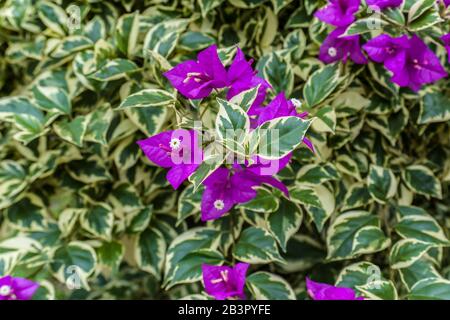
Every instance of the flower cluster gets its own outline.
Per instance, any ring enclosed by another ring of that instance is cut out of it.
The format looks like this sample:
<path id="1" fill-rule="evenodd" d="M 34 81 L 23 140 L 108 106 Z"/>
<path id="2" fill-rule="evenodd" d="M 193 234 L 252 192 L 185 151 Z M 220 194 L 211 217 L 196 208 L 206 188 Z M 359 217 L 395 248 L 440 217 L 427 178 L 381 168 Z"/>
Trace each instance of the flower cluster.
<path id="1" fill-rule="evenodd" d="M 363 47 L 370 59 L 378 63 L 383 63 L 386 69 L 393 73 L 392 81 L 401 87 L 408 87 L 415 91 L 419 90 L 423 85 L 433 83 L 448 75 L 435 53 L 416 34 L 409 37 L 405 35 L 396 38 L 386 34 L 381 34 L 367 42 Z M 366 64 L 367 60 L 361 49 L 359 35 L 343 36 L 348 28 L 355 20 L 355 16 L 361 3 L 361 0 L 330 0 L 329 5 L 316 12 L 315 16 L 324 22 L 332 25 L 337 28 L 329 34 L 321 46 L 319 58 L 326 63 L 338 61 L 346 62 L 349 58 L 357 64 Z M 378 10 L 400 6 L 404 0 L 366 0 L 369 7 Z M 450 37 L 447 33 L 441 38 L 448 52 L 450 44 Z M 445 0 L 445 5 L 449 6 L 449 1 Z"/>
<path id="2" fill-rule="evenodd" d="M 246 297 L 244 291 L 246 280 L 246 274 L 250 265 L 246 263 L 237 263 L 234 267 L 224 266 L 215 266 L 206 264 L 202 264 L 203 282 L 206 292 L 217 300 L 234 299 L 245 299 Z M 322 283 L 315 282 L 306 277 L 306 287 L 308 295 L 314 300 L 364 300 L 365 297 L 357 296 L 353 289 L 344 287 L 338 287 Z"/>
<path id="3" fill-rule="evenodd" d="M 212 91 L 227 88 L 226 97 L 228 101 L 244 91 L 254 88 L 259 88 L 252 104 L 247 110 L 247 114 L 250 120 L 250 129 L 254 130 L 266 122 L 275 119 L 285 117 L 305 118 L 309 113 L 296 111 L 302 104 L 296 99 L 288 100 L 283 92 L 279 94 L 266 106 L 262 107 L 267 91 L 271 86 L 267 81 L 257 76 L 257 72 L 252 67 L 252 61 L 247 61 L 242 51 L 238 47 L 235 58 L 227 70 L 222 63 L 217 52 L 217 47 L 213 45 L 199 53 L 197 61 L 191 60 L 180 63 L 172 69 L 165 73 L 166 77 L 177 90 L 187 98 L 192 99 L 200 99 L 208 97 Z M 204 221 L 217 219 L 229 211 L 236 204 L 248 202 L 258 196 L 255 188 L 264 184 L 272 186 L 280 190 L 288 197 L 288 190 L 282 182 L 273 177 L 288 164 L 291 158 L 291 153 L 279 159 L 265 159 L 259 156 L 251 156 L 242 163 L 235 161 L 227 167 L 222 165 L 209 175 L 203 182 L 205 189 L 202 196 L 201 209 L 201 219 Z M 167 180 L 176 189 L 189 177 L 196 171 L 204 159 L 200 134 L 194 130 L 179 129 L 164 132 L 138 142 L 146 157 L 157 165 L 166 168 L 170 168 L 167 174 Z M 310 150 L 314 151 L 313 144 L 305 137 L 302 141 Z"/>
<path id="4" fill-rule="evenodd" d="M 0 300 L 30 300 L 35 293 L 38 288 L 39 288 L 39 284 L 27 279 L 9 276 L 0 277 Z"/>

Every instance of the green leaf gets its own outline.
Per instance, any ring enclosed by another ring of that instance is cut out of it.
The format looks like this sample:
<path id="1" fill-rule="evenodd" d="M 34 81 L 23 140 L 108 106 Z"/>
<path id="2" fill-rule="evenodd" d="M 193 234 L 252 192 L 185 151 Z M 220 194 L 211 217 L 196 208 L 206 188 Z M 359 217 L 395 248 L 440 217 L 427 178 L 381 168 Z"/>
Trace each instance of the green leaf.
<path id="1" fill-rule="evenodd" d="M 408 21 L 411 22 L 418 18 L 429 9 L 435 6 L 436 2 L 432 0 L 417 0 L 411 7 L 409 10 L 408 15 Z"/>
<path id="2" fill-rule="evenodd" d="M 380 203 L 384 203 L 395 195 L 397 190 L 397 181 L 392 171 L 376 165 L 371 165 L 367 179 L 368 190 L 370 194 L 374 200 Z"/>
<path id="3" fill-rule="evenodd" d="M 123 59 L 115 59 L 108 62 L 92 75 L 91 78 L 95 80 L 105 82 L 120 79 L 127 76 L 127 74 L 137 71 L 138 69 L 137 65 L 133 62 L 129 60 Z"/>
<path id="4" fill-rule="evenodd" d="M 87 49 L 92 47 L 93 45 L 92 41 L 88 38 L 83 36 L 69 36 L 61 41 L 56 47 L 51 54 L 52 57 L 58 59 L 64 58 L 68 56 Z"/>
<path id="5" fill-rule="evenodd" d="M 174 101 L 173 95 L 166 91 L 158 89 L 144 89 L 129 96 L 123 101 L 117 109 L 134 108 L 139 107 L 143 108 L 144 107 L 162 107 L 171 105 Z"/>
<path id="6" fill-rule="evenodd" d="M 115 39 L 117 47 L 124 55 L 130 58 L 134 55 L 137 43 L 139 32 L 139 25 L 140 17 L 139 12 L 135 12 L 130 14 L 126 14 L 120 17 L 117 23 L 115 33 Z"/>
<path id="7" fill-rule="evenodd" d="M 296 295 L 291 287 L 288 282 L 279 276 L 271 273 L 262 271 L 263 272 L 257 272 L 252 274 L 247 278 L 246 283 L 254 298 L 258 300 L 296 300 Z"/>
<path id="8" fill-rule="evenodd" d="M 32 87 L 33 95 L 37 106 L 45 111 L 66 114 L 70 114 L 71 110 L 71 103 L 70 98 L 68 94 L 64 89 L 54 86 L 45 86 L 37 85 Z"/>
<path id="9" fill-rule="evenodd" d="M 250 141 L 252 141 L 250 147 L 250 152 L 265 159 L 273 160 L 283 158 L 298 147 L 301 144 L 304 137 L 313 120 L 314 119 L 304 120 L 297 117 L 289 116 L 287 117 L 281 117 L 266 122 L 253 131 L 251 133 Z"/>
<path id="10" fill-rule="evenodd" d="M 349 211 L 338 216 L 330 226 L 327 233 L 327 240 L 328 254 L 327 259 L 332 260 L 341 260 L 355 257 L 359 255 L 377 252 L 385 249 L 390 243 L 390 239 L 385 237 L 380 227 L 380 220 L 375 216 L 366 211 Z"/>
<path id="11" fill-rule="evenodd" d="M 144 133 L 148 136 L 152 136 L 161 131 L 161 130 L 165 123 L 169 113 L 167 108 L 157 107 L 148 107 L 144 108 L 126 108 L 125 113 L 135 126 L 136 126 Z"/>
<path id="12" fill-rule="evenodd" d="M 110 242 L 103 242 L 101 246 L 97 249 L 97 253 L 99 261 L 100 266 L 105 267 L 115 273 L 117 272 L 122 261 L 124 254 L 124 246 L 120 243 L 116 241 Z"/>
<path id="13" fill-rule="evenodd" d="M 371 300 L 398 300 L 398 295 L 395 286 L 392 281 L 378 280 L 365 285 L 356 287 L 365 297 Z"/>
<path id="14" fill-rule="evenodd" d="M 250 89 L 246 90 L 245 90 L 234 96 L 230 101 L 231 104 L 240 106 L 240 108 L 247 112 L 253 104 L 258 94 L 259 86 L 257 86 Z"/>
<path id="15" fill-rule="evenodd" d="M 37 230 L 44 230 L 47 226 L 46 218 L 47 214 L 44 203 L 42 201 L 39 197 L 33 194 L 26 194 L 21 200 L 9 207 L 6 211 L 6 219 L 16 228 L 20 230 L 28 231 Z"/>
<path id="16" fill-rule="evenodd" d="M 91 246 L 83 242 L 73 241 L 57 249 L 50 264 L 50 268 L 58 280 L 63 283 L 73 285 L 81 284 L 84 288 L 89 289 L 87 281 L 88 278 L 93 272 L 97 263 L 97 258 L 95 252 Z"/>
<path id="17" fill-rule="evenodd" d="M 3 208 L 8 207 L 15 198 L 18 197 L 28 184 L 27 174 L 24 168 L 18 163 L 14 161 L 10 160 L 3 160 L 0 163 L 0 209 L 5 209 Z"/>
<path id="18" fill-rule="evenodd" d="M 179 40 L 179 47 L 185 50 L 192 51 L 198 51 L 206 48 L 215 43 L 215 39 L 206 33 L 193 31 L 190 31 L 183 33 Z M 214 0 L 210 0 L 209 2 L 214 2 Z M 199 0 L 200 4 L 203 2 Z"/>
<path id="19" fill-rule="evenodd" d="M 274 262 L 283 262 L 283 260 L 279 254 L 275 239 L 264 229 L 256 227 L 249 227 L 242 232 L 239 239 L 234 247 L 233 256 L 237 259 L 241 261 L 253 264 L 260 264 Z"/>
<path id="20" fill-rule="evenodd" d="M 442 93 L 436 92 L 434 93 L 427 93 L 423 98 L 421 102 L 421 106 L 418 121 L 419 124 L 424 124 L 441 122 L 445 122 L 450 120 L 450 98 Z"/>
<path id="21" fill-rule="evenodd" d="M 432 246 L 430 244 L 418 241 L 414 239 L 403 239 L 394 244 L 391 250 L 389 258 L 390 262 L 391 268 L 396 269 L 406 268 L 410 266 L 422 257 Z"/>
<path id="22" fill-rule="evenodd" d="M 450 245 L 450 243 L 445 234 L 443 230 L 439 225 L 436 220 L 432 217 L 427 215 L 409 215 L 401 218 L 394 228 L 397 233 L 404 238 L 415 239 L 422 242 L 438 245 Z"/>
<path id="23" fill-rule="evenodd" d="M 311 108 L 319 104 L 322 102 L 334 91 L 341 81 L 340 75 L 339 64 L 335 63 L 326 66 L 314 72 L 309 78 L 305 85 L 303 90 L 303 94 L 307 104 Z"/>
<path id="24" fill-rule="evenodd" d="M 222 254 L 216 250 L 206 249 L 201 249 L 196 251 L 188 253 L 187 255 L 178 262 L 174 272 L 174 275 L 166 289 L 174 286 L 178 284 L 193 283 L 202 280 L 202 264 L 216 265 L 220 265 L 224 262 L 224 258 Z"/>
<path id="25" fill-rule="evenodd" d="M 149 228 L 140 233 L 136 240 L 134 251 L 134 256 L 137 264 L 140 269 L 148 272 L 153 275 L 158 279 L 160 278 L 163 266 L 165 256 L 166 252 L 166 242 L 162 233 L 158 230 L 154 228 Z"/>
<path id="26" fill-rule="evenodd" d="M 299 203 L 304 205 L 309 215 L 315 224 L 318 230 L 321 231 L 323 228 L 326 222 L 335 210 L 335 199 L 333 194 L 325 187 L 321 185 L 311 186 L 306 186 L 302 184 L 298 184 L 290 193 L 292 200 Z"/>
<path id="27" fill-rule="evenodd" d="M 40 19 L 45 25 L 47 27 L 53 31 L 60 35 L 65 35 L 65 27 L 67 24 L 68 18 L 65 12 L 61 7 L 54 4 L 48 1 L 40 1 L 38 8 L 38 14 Z"/>
<path id="28" fill-rule="evenodd" d="M 354 22 L 349 26 L 347 28 L 344 34 L 346 36 L 358 35 L 362 34 L 369 33 L 373 30 L 381 29 L 382 28 L 388 24 L 383 20 L 375 15 L 374 16 L 366 17 L 368 18 L 359 19 Z"/>
<path id="29" fill-rule="evenodd" d="M 339 174 L 337 170 L 332 163 L 326 163 L 322 165 L 314 164 L 309 164 L 301 167 L 296 176 L 296 181 L 301 184 L 305 184 L 314 185 L 321 184 L 327 181 L 333 180 L 337 180 L 340 178 Z"/>
<path id="30" fill-rule="evenodd" d="M 209 12 L 213 9 L 220 5 L 225 1 L 223 0 L 198 0 L 201 11 L 203 17 L 206 17 Z"/>
<path id="31" fill-rule="evenodd" d="M 249 133 L 250 129 L 250 120 L 246 112 L 239 106 L 218 98 L 217 101 L 220 105 L 216 120 L 216 131 L 219 139 L 223 142 L 225 147 L 231 151 L 240 154 L 245 154 L 245 150 L 243 148 L 243 144 Z"/>
<path id="32" fill-rule="evenodd" d="M 420 281 L 413 286 L 409 295 L 408 294 L 408 299 L 415 300 L 450 300 L 450 281 L 446 279 L 440 278 L 428 278 Z"/>
<path id="33" fill-rule="evenodd" d="M 278 210 L 279 206 L 279 201 L 277 197 L 271 192 L 266 189 L 262 188 L 258 188 L 258 193 L 256 197 L 248 202 L 238 205 L 237 208 L 247 209 L 255 212 L 268 213 L 274 212 L 274 211 Z"/>
<path id="34" fill-rule="evenodd" d="M 277 210 L 270 214 L 268 221 L 268 229 L 275 238 L 280 245 L 284 252 L 286 252 L 286 248 L 289 238 L 293 236 L 299 229 L 301 224 L 303 215 L 301 209 L 297 205 L 286 199 L 282 198 L 281 197 L 279 205 Z"/>
<path id="35" fill-rule="evenodd" d="M 220 231 L 208 228 L 194 228 L 176 237 L 172 242 L 167 250 L 164 271 L 165 269 L 164 286 L 167 286 L 172 280 L 175 274 L 178 263 L 190 253 L 202 249 L 216 250 L 219 244 L 219 239 Z"/>
<path id="36" fill-rule="evenodd" d="M 95 237 L 109 241 L 111 238 L 114 220 L 114 215 L 111 208 L 106 204 L 97 204 L 91 208 L 87 209 L 82 215 L 80 219 L 80 223 L 83 229 L 90 233 Z"/>
<path id="37" fill-rule="evenodd" d="M 267 80 L 271 85 L 275 92 L 280 92 L 284 91 L 286 96 L 290 96 L 293 89 L 294 81 L 294 74 L 291 67 L 288 63 L 282 56 L 275 52 L 271 53 L 263 67 L 262 72 L 263 78 Z"/>
<path id="38" fill-rule="evenodd" d="M 422 165 L 411 165 L 406 168 L 402 172 L 402 177 L 408 187 L 413 191 L 420 194 L 435 197 L 441 199 L 442 197 L 442 191 L 440 181 L 438 180 L 430 169 Z"/>
<path id="39" fill-rule="evenodd" d="M 127 214 L 127 219 L 129 222 L 127 223 L 128 227 L 128 232 L 134 233 L 138 233 L 144 231 L 148 226 L 150 222 L 153 215 L 153 206 L 151 205 L 142 209 L 134 211 L 133 213 Z"/>
<path id="40" fill-rule="evenodd" d="M 409 292 L 413 286 L 418 282 L 423 279 L 430 278 L 440 278 L 440 275 L 431 262 L 427 259 L 421 258 L 408 267 L 400 269 L 398 269 L 402 283 L 403 283 Z"/>
<path id="41" fill-rule="evenodd" d="M 70 121 L 66 119 L 66 120 L 59 122 L 55 123 L 53 127 L 56 134 L 63 139 L 80 147 L 82 146 L 85 133 L 86 133 L 87 127 L 90 120 L 88 116 L 79 116 L 74 119 Z"/>

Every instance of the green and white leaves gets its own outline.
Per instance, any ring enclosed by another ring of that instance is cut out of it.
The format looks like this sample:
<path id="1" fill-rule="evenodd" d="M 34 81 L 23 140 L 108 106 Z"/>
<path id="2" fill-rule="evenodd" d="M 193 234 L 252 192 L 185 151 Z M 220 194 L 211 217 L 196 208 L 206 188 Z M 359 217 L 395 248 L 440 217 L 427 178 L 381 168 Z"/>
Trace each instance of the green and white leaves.
<path id="1" fill-rule="evenodd" d="M 368 191 L 375 201 L 382 203 L 384 203 L 395 195 L 397 190 L 397 181 L 392 171 L 378 166 L 371 166 L 367 178 Z"/>
<path id="2" fill-rule="evenodd" d="M 290 285 L 281 277 L 267 272 L 257 272 L 250 275 L 247 279 L 246 283 L 249 289 L 257 300 L 297 300 L 294 292 Z"/>
<path id="3" fill-rule="evenodd" d="M 339 260 L 356 257 L 361 254 L 367 254 L 383 250 L 390 245 L 390 239 L 386 237 L 380 227 L 380 222 L 377 217 L 365 211 L 349 211 L 338 216 L 328 229 L 327 235 L 328 259 L 333 260 Z"/>
<path id="4" fill-rule="evenodd" d="M 274 261 L 283 262 L 283 260 L 279 254 L 276 242 L 272 235 L 262 228 L 251 227 L 244 230 L 241 234 L 234 248 L 233 255 L 237 260 L 254 264 L 268 263 Z"/>
<path id="5" fill-rule="evenodd" d="M 219 244 L 219 231 L 207 228 L 194 228 L 180 235 L 174 239 L 168 248 L 165 263 L 164 285 L 169 287 L 181 281 L 189 281 L 183 278 L 180 274 L 185 274 L 184 268 L 189 267 L 192 262 L 192 256 L 187 255 L 202 249 L 206 249 L 215 250 Z M 198 272 L 194 278 L 189 280 L 192 282 L 200 280 Z M 183 265 L 183 258 L 187 258 L 184 261 L 187 265 Z M 208 256 L 207 252 L 205 255 Z"/>
<path id="6" fill-rule="evenodd" d="M 324 67 L 314 72 L 308 80 L 304 87 L 303 92 L 304 97 L 308 106 L 313 107 L 318 105 L 326 99 L 335 89 L 339 84 L 341 80 L 340 75 L 339 64 L 332 64 Z"/>
<path id="7" fill-rule="evenodd" d="M 166 243 L 164 237 L 160 231 L 154 228 L 149 228 L 140 233 L 136 240 L 134 251 L 134 256 L 137 264 L 139 268 L 154 275 L 156 278 L 160 278 L 163 266 L 166 250 Z"/>
<path id="8" fill-rule="evenodd" d="M 129 60 L 123 59 L 115 59 L 108 62 L 93 74 L 91 78 L 95 80 L 104 82 L 111 81 L 123 78 L 127 76 L 127 74 L 137 71 L 138 69 L 137 65 L 133 62 Z"/>
<path id="9" fill-rule="evenodd" d="M 402 173 L 402 177 L 406 184 L 409 188 L 417 193 L 438 198 L 442 198 L 442 192 L 441 185 L 439 181 L 430 169 L 422 165 L 411 165 L 406 168 Z"/>
<path id="10" fill-rule="evenodd" d="M 250 152 L 266 159 L 279 159 L 287 155 L 295 149 L 301 144 L 304 137 L 313 120 L 314 119 L 304 120 L 297 117 L 282 117 L 268 121 L 264 123 L 251 133 L 250 142 Z"/>
<path id="11" fill-rule="evenodd" d="M 94 270 L 97 260 L 95 252 L 90 246 L 82 242 L 75 241 L 57 249 L 54 254 L 50 267 L 57 279 L 62 282 L 75 289 L 78 285 L 82 285 L 84 288 L 89 289 L 87 279 Z"/>
<path id="12" fill-rule="evenodd" d="M 159 107 L 166 107 L 174 103 L 174 96 L 168 92 L 160 89 L 144 89 L 129 96 L 121 103 L 118 109 L 133 108 Z"/>

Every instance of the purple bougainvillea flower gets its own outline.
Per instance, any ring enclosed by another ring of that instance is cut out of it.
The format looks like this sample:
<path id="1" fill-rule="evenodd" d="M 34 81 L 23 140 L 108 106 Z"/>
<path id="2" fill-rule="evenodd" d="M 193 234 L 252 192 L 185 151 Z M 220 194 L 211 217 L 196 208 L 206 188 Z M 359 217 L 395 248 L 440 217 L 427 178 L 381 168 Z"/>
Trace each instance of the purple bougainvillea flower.
<path id="1" fill-rule="evenodd" d="M 357 297 L 353 289 L 349 288 L 341 287 L 337 287 L 330 285 L 322 283 L 315 282 L 306 277 L 306 285 L 307 291 L 310 296 L 313 300 L 364 300 L 364 297 Z"/>
<path id="2" fill-rule="evenodd" d="M 308 116 L 308 112 L 298 113 L 294 102 L 292 102 L 296 100 L 287 100 L 285 96 L 284 92 L 280 92 L 266 107 L 258 109 L 258 116 L 255 122 L 252 122 L 252 128 L 259 126 L 265 122 L 281 117 L 290 116 L 296 116 L 303 119 Z M 304 137 L 303 141 L 308 148 L 314 152 L 314 148 L 310 140 Z"/>
<path id="3" fill-rule="evenodd" d="M 203 183 L 205 189 L 202 196 L 201 209 L 201 217 L 202 221 L 214 220 L 219 218 L 228 212 L 234 205 L 247 202 L 253 199 L 258 195 L 255 189 L 263 184 L 267 184 L 279 189 L 287 196 L 289 196 L 288 190 L 284 184 L 272 176 L 257 174 L 259 169 L 256 165 L 253 169 L 250 165 L 250 171 L 248 168 L 235 164 L 232 170 L 222 167 L 213 172 Z M 278 171 L 284 167 L 278 166 Z"/>
<path id="4" fill-rule="evenodd" d="M 395 38 L 385 34 L 376 37 L 367 42 L 363 47 L 363 48 L 367 53 L 370 58 L 376 62 L 380 63 L 384 63 L 387 68 L 389 69 L 401 66 L 405 64 L 407 50 L 410 48 L 410 44 L 407 35 L 401 37 Z"/>
<path id="5" fill-rule="evenodd" d="M 198 61 L 189 60 L 179 64 L 164 74 L 164 75 L 181 94 L 190 99 L 199 99 L 207 97 L 213 89 L 226 87 L 228 82 L 226 70 L 219 58 L 216 45 L 212 45 L 198 54 Z"/>
<path id="6" fill-rule="evenodd" d="M 197 169 L 202 160 L 202 151 L 198 143 L 198 135 L 196 131 L 190 130 L 179 129 L 172 131 L 167 131 L 137 142 L 147 158 L 157 165 L 166 168 L 171 168 L 168 172 L 166 177 L 170 184 L 176 189 Z"/>
<path id="7" fill-rule="evenodd" d="M 3 276 L 5 277 L 0 277 L 0 300 L 30 300 L 36 291 L 39 287 L 39 284 L 27 279 L 15 277 L 7 276 Z"/>
<path id="8" fill-rule="evenodd" d="M 359 35 L 340 37 L 345 32 L 345 28 L 338 28 L 329 34 L 321 46 L 320 51 L 319 58 L 325 63 L 332 63 L 340 60 L 346 63 L 349 57 L 353 61 L 358 64 L 366 64 L 367 60 L 361 50 L 360 44 L 360 40 Z"/>
<path id="9" fill-rule="evenodd" d="M 319 10 L 315 14 L 315 16 L 322 21 L 337 27 L 346 27 L 352 23 L 355 19 L 355 14 L 358 10 L 361 2 L 361 0 L 329 0 L 329 4 L 325 7 Z"/>
<path id="10" fill-rule="evenodd" d="M 367 5 L 373 9 L 378 9 L 382 10 L 389 7 L 396 7 L 400 6 L 403 2 L 403 0 L 366 0 Z"/>
<path id="11" fill-rule="evenodd" d="M 229 100 L 233 97 L 244 91 L 255 87 L 259 85 L 259 88 L 257 96 L 252 106 L 248 111 L 249 116 L 255 114 L 255 109 L 264 102 L 267 90 L 272 87 L 267 81 L 257 76 L 257 71 L 254 71 L 252 67 L 252 60 L 248 61 L 245 58 L 244 54 L 240 48 L 237 48 L 236 56 L 228 70 L 228 79 L 230 88 L 227 94 L 227 99 Z"/>
<path id="12" fill-rule="evenodd" d="M 417 91 L 425 84 L 433 83 L 447 76 L 447 73 L 441 64 L 438 58 L 430 48 L 417 36 L 413 35 L 409 42 L 411 48 L 407 51 L 404 63 L 400 64 L 385 65 L 387 68 L 394 73 L 392 81 L 402 87 L 410 87 L 412 90 Z"/>
<path id="13" fill-rule="evenodd" d="M 249 267 L 249 263 L 237 263 L 234 267 L 222 266 L 215 266 L 204 264 L 202 265 L 203 281 L 206 292 L 218 300 L 224 300 L 228 298 L 234 298 L 245 299 L 244 288 L 246 280 L 246 274 Z"/>
<path id="14" fill-rule="evenodd" d="M 443 42 L 448 54 L 448 60 L 450 64 L 450 33 L 448 34 L 447 34 L 441 37 L 441 39 Z"/>

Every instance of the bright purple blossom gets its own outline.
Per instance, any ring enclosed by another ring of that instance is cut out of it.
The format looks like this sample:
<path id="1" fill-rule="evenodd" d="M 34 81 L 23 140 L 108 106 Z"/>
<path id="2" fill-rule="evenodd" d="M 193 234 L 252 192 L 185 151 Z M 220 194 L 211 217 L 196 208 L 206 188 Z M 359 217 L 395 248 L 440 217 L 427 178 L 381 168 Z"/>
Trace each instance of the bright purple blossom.
<path id="1" fill-rule="evenodd" d="M 448 34 L 447 34 L 441 37 L 441 39 L 443 42 L 448 54 L 448 60 L 450 64 L 450 33 Z"/>
<path id="2" fill-rule="evenodd" d="M 295 116 L 303 119 L 308 116 L 308 112 L 298 113 L 295 105 L 292 100 L 287 100 L 285 96 L 284 92 L 280 92 L 266 107 L 258 109 L 258 116 L 255 122 L 252 123 L 252 127 L 254 128 L 262 124 L 267 121 L 281 117 L 290 116 Z M 303 141 L 310 150 L 314 152 L 314 148 L 310 140 L 304 137 Z"/>
<path id="3" fill-rule="evenodd" d="M 7 276 L 3 276 L 5 277 L 0 277 L 0 300 L 30 300 L 36 291 L 39 287 L 39 284 L 27 279 L 15 277 Z"/>
<path id="4" fill-rule="evenodd" d="M 224 300 L 228 298 L 234 298 L 245 299 L 244 289 L 246 280 L 246 273 L 250 265 L 246 263 L 237 263 L 234 267 L 222 266 L 215 266 L 204 264 L 202 265 L 203 281 L 206 292 L 218 300 Z"/>
<path id="5" fill-rule="evenodd" d="M 205 189 L 202 196 L 201 209 L 201 217 L 202 221 L 214 220 L 219 218 L 228 212 L 234 205 L 247 202 L 253 199 L 258 195 L 255 189 L 263 184 L 267 184 L 279 189 L 287 196 L 289 196 L 288 190 L 284 184 L 272 176 L 259 174 L 264 164 L 257 164 L 247 167 L 242 167 L 241 165 L 235 164 L 231 170 L 227 168 L 221 167 L 212 173 L 203 183 Z M 269 173 L 275 173 L 282 169 L 289 162 L 289 158 L 280 159 L 276 166 L 278 169 Z"/>
<path id="6" fill-rule="evenodd" d="M 323 283 L 315 282 L 306 277 L 306 285 L 307 291 L 310 296 L 313 300 L 364 300 L 364 297 L 357 297 L 353 289 L 349 288 L 341 287 L 337 287 Z"/>
<path id="7" fill-rule="evenodd" d="M 346 27 L 352 23 L 355 19 L 355 14 L 358 10 L 361 2 L 361 0 L 329 0 L 329 4 L 325 7 L 319 10 L 315 14 L 315 16 L 322 21 L 337 27 Z"/>
<path id="8" fill-rule="evenodd" d="M 374 61 L 380 63 L 384 63 L 388 69 L 395 68 L 395 66 L 403 65 L 405 61 L 406 57 L 406 51 L 410 48 L 410 44 L 407 36 L 405 35 L 401 37 L 395 38 L 385 34 L 382 34 L 370 40 L 364 45 L 363 44 L 363 49 L 367 52 L 368 56 Z"/>
<path id="9" fill-rule="evenodd" d="M 228 84 L 230 87 L 227 96 L 228 101 L 233 97 L 244 91 L 255 87 L 259 85 L 259 88 L 257 96 L 252 106 L 248 111 L 249 116 L 255 114 L 255 109 L 264 102 L 267 90 L 272 87 L 267 81 L 257 76 L 257 71 L 254 71 L 252 67 L 253 60 L 247 61 L 244 54 L 240 48 L 237 48 L 236 55 L 228 71 Z"/>
<path id="10" fill-rule="evenodd" d="M 198 54 L 198 60 L 189 60 L 179 64 L 164 74 L 164 75 L 181 94 L 190 99 L 201 99 L 207 97 L 213 89 L 223 88 L 227 86 L 227 72 L 218 55 L 216 45 L 212 45 Z"/>
<path id="11" fill-rule="evenodd" d="M 432 50 L 417 36 L 413 35 L 411 39 L 409 39 L 410 49 L 407 50 L 405 60 L 398 64 L 386 65 L 387 68 L 394 73 L 392 81 L 402 87 L 410 87 L 412 90 L 417 91 L 425 84 L 433 83 L 447 76 L 447 73 L 441 64 L 438 58 Z"/>
<path id="12" fill-rule="evenodd" d="M 202 158 L 202 151 L 198 143 L 198 135 L 196 131 L 190 130 L 179 129 L 172 131 L 167 131 L 137 142 L 143 151 L 147 158 L 157 165 L 166 168 L 171 168 L 167 173 L 166 177 L 170 184 L 176 189 L 195 171 L 201 162 Z"/>
<path id="13" fill-rule="evenodd" d="M 403 2 L 403 0 L 366 0 L 367 5 L 372 8 L 374 9 L 378 9 L 382 10 L 389 7 L 396 7 L 400 6 Z"/>
<path id="14" fill-rule="evenodd" d="M 320 51 L 319 58 L 325 63 L 332 63 L 340 60 L 346 63 L 349 57 L 354 62 L 358 64 L 366 64 L 367 60 L 362 51 L 360 45 L 360 39 L 359 35 L 340 37 L 345 32 L 345 28 L 338 28 L 329 34 L 321 46 Z"/>

